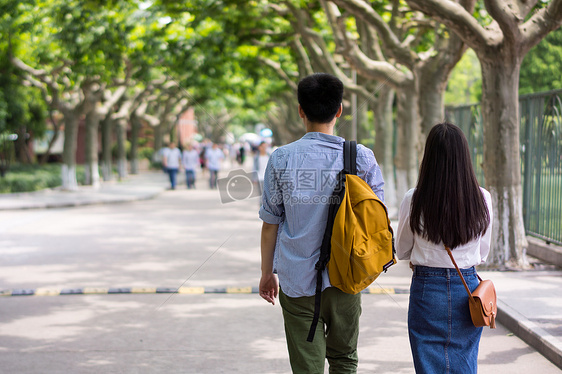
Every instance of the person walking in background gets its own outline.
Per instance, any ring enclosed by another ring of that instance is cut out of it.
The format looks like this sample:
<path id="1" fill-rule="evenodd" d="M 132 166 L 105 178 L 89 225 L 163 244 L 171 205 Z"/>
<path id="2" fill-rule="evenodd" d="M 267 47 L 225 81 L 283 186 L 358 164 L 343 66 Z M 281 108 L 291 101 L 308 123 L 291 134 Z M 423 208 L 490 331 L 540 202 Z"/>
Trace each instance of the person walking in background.
<path id="1" fill-rule="evenodd" d="M 209 141 L 205 140 L 200 144 L 199 155 L 199 160 L 202 173 L 203 177 L 205 174 L 207 160 L 206 162 L 206 152 L 209 147 L 207 142 Z"/>
<path id="2" fill-rule="evenodd" d="M 246 144 L 244 141 L 240 146 L 238 150 L 238 162 L 242 167 L 245 161 L 246 148 Z"/>
<path id="3" fill-rule="evenodd" d="M 337 77 L 319 72 L 305 78 L 298 83 L 298 111 L 308 132 L 299 140 L 278 148 L 272 153 L 267 166 L 259 215 L 263 222 L 261 237 L 261 277 L 259 285 L 259 295 L 273 305 L 278 294 L 282 309 L 291 367 L 294 373 L 324 373 L 325 360 L 328 359 L 331 373 L 356 373 L 358 360 L 357 347 L 361 309 L 361 294 L 351 295 L 331 286 L 327 270 L 323 274 L 322 303 L 319 321 L 313 342 L 308 342 L 307 338 L 314 312 L 317 273 L 315 266 L 319 258 L 321 245 L 328 215 L 328 206 L 325 202 L 332 195 L 335 184 L 326 182 L 336 180 L 337 173 L 343 169 L 344 139 L 333 135 L 334 125 L 342 113 L 343 84 Z M 357 161 L 358 175 L 367 182 L 380 199 L 384 200 L 382 174 L 372 151 L 361 145 L 357 145 Z"/>
<path id="4" fill-rule="evenodd" d="M 169 150 L 168 146 L 164 146 L 157 151 L 159 152 L 155 152 L 153 158 L 154 162 L 160 164 L 162 171 L 166 174 L 168 174 L 164 161 L 165 158 L 170 149 Z"/>
<path id="5" fill-rule="evenodd" d="M 165 153 L 163 159 L 163 164 L 169 176 L 172 191 L 176 188 L 176 183 L 177 175 L 181 162 L 182 157 L 181 152 L 176 146 L 174 142 L 170 142 L 168 150 Z"/>
<path id="6" fill-rule="evenodd" d="M 467 140 L 459 127 L 449 123 L 442 123 L 432 127 L 427 139 L 416 188 L 407 192 L 400 206 L 396 245 L 397 257 L 402 260 L 409 260 L 413 271 L 410 293 L 408 316 L 408 331 L 416 373 L 477 373 L 477 359 L 482 327 L 475 327 L 472 322 L 465 288 L 445 248 L 449 247 L 471 291 L 478 286 L 479 281 L 474 267 L 485 262 L 489 253 L 493 217 L 491 197 L 489 192 L 479 186 L 472 166 Z"/>
<path id="7" fill-rule="evenodd" d="M 186 184 L 188 189 L 196 188 L 195 187 L 196 171 L 199 165 L 199 152 L 196 151 L 191 143 L 188 143 L 185 150 L 183 152 L 182 159 L 182 163 L 185 170 L 186 176 Z"/>
<path id="8" fill-rule="evenodd" d="M 257 178 L 258 178 L 257 182 L 259 183 L 260 191 L 263 191 L 263 186 L 267 164 L 270 156 L 268 152 L 268 142 L 262 141 L 258 147 L 258 149 L 254 158 L 254 170 L 257 174 Z"/>
<path id="9" fill-rule="evenodd" d="M 206 160 L 206 166 L 209 171 L 210 175 L 209 180 L 211 189 L 217 189 L 217 183 L 218 173 L 220 169 L 221 165 L 221 161 L 223 160 L 225 156 L 223 152 L 216 143 L 213 143 L 212 147 L 206 150 L 205 154 Z"/>

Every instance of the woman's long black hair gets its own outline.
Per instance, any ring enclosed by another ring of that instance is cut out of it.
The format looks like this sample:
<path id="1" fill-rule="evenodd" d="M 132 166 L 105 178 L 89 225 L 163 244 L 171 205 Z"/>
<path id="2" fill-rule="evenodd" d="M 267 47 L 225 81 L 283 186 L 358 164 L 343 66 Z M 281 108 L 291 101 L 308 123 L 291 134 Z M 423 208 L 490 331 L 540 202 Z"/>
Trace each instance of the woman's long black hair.
<path id="1" fill-rule="evenodd" d="M 459 127 L 446 122 L 435 125 L 431 130 L 427 138 L 416 189 L 413 195 L 410 211 L 410 226 L 412 231 L 432 242 L 438 244 L 442 241 L 446 246 L 453 248 L 465 244 L 486 232 L 490 219 L 488 209 L 474 172 L 471 162 L 467 139 Z"/>

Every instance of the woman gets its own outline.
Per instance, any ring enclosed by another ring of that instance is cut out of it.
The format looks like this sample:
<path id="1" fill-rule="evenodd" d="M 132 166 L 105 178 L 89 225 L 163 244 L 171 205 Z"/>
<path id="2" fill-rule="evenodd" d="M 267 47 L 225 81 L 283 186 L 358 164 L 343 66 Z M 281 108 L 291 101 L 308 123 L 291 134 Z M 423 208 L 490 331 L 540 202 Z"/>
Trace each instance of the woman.
<path id="1" fill-rule="evenodd" d="M 445 248 L 449 247 L 469 287 L 472 291 L 479 285 L 474 266 L 485 262 L 490 249 L 492 206 L 490 193 L 479 186 L 471 162 L 467 140 L 459 127 L 449 123 L 442 123 L 433 127 L 428 136 L 416 188 L 408 191 L 400 207 L 397 237 L 397 257 L 402 260 L 409 260 L 413 269 L 408 316 L 408 324 L 410 343 L 417 373 L 476 373 L 478 349 L 482 328 L 473 326 L 470 316 L 467 293 Z"/>

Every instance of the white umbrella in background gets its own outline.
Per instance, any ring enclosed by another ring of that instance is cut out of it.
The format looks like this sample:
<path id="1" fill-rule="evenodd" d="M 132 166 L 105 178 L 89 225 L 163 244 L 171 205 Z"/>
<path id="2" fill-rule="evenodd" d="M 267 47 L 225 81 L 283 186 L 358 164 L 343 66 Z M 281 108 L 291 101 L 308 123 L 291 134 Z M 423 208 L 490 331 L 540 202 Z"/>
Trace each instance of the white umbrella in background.
<path id="1" fill-rule="evenodd" d="M 263 138 L 259 135 L 254 133 L 246 133 L 242 135 L 241 135 L 239 139 L 240 142 L 247 142 L 251 145 L 253 146 L 257 146 L 261 143 L 262 139 Z"/>

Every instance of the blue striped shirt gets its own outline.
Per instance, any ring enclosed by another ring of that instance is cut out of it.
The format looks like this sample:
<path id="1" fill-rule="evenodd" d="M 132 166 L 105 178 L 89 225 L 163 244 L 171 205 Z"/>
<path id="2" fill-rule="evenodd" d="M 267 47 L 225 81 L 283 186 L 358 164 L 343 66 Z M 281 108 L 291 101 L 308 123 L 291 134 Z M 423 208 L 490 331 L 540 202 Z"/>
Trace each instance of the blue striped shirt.
<path id="1" fill-rule="evenodd" d="M 279 224 L 279 228 L 274 259 L 274 271 L 278 274 L 280 286 L 288 297 L 314 296 L 316 284 L 316 274 L 315 265 L 319 257 L 321 244 L 327 221 L 329 200 L 335 186 L 337 173 L 343 169 L 343 138 L 316 132 L 309 132 L 300 139 L 277 149 L 270 157 L 266 170 L 262 200 L 259 216 L 264 222 L 271 224 Z M 368 183 L 379 198 L 384 202 L 383 181 L 382 174 L 372 151 L 361 145 L 357 146 L 357 174 Z M 331 286 L 326 269 L 323 278 L 323 289 Z"/>

